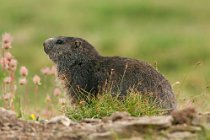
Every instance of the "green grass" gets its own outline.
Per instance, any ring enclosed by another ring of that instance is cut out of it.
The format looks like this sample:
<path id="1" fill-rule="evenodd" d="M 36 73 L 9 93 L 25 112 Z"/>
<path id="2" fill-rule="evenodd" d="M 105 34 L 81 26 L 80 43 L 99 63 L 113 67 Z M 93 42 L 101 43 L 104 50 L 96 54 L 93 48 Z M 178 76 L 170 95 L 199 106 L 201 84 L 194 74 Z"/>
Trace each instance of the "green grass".
<path id="1" fill-rule="evenodd" d="M 142 116 L 149 115 L 147 116 L 164 114 L 164 110 L 159 108 L 155 105 L 155 101 L 151 102 L 149 102 L 149 98 L 148 97 L 140 96 L 140 93 L 129 93 L 127 97 L 122 101 L 116 96 L 117 97 L 112 97 L 110 93 L 106 92 L 105 92 L 101 95 L 100 95 L 96 98 L 91 98 L 88 102 L 82 101 L 73 106 L 68 106 L 64 107 L 63 112 L 71 119 L 76 120 L 80 120 L 86 118 L 101 118 L 107 116 L 109 116 L 116 111 L 125 112 L 125 111 L 129 113 L 133 116 Z"/>
<path id="2" fill-rule="evenodd" d="M 52 63 L 44 52 L 42 44 L 45 39 L 50 37 L 59 35 L 78 36 L 86 39 L 93 44 L 102 55 L 116 55 L 144 60 L 152 64 L 157 63 L 158 70 L 166 76 L 172 84 L 180 80 L 180 84 L 173 87 L 179 103 L 179 108 L 193 104 L 201 111 L 210 111 L 210 92 L 209 88 L 210 82 L 210 69 L 209 65 L 210 59 L 210 29 L 209 31 L 210 20 L 209 16 L 210 10 L 209 6 L 210 2 L 209 0 L 194 1 L 190 0 L 179 0 L 173 1 L 163 0 L 155 1 L 149 0 L 145 1 L 141 0 L 122 1 L 118 0 L 97 1 L 91 0 L 87 2 L 80 0 L 75 1 L 71 0 L 52 1 L 48 0 L 43 1 L 39 0 L 34 1 L 28 0 L 5 1 L 0 0 L 0 15 L 1 19 L 0 26 L 0 33 L 9 32 L 14 36 L 14 41 L 12 50 L 13 54 L 19 61 L 19 66 L 24 65 L 28 67 L 30 80 L 34 74 L 40 74 L 40 69 L 44 66 L 51 66 Z M 34 100 L 33 90 L 34 91 L 33 83 L 30 81 L 28 89 L 30 102 L 23 105 L 26 110 L 33 110 L 29 112 L 34 112 L 34 108 L 42 109 L 46 105 L 45 98 L 47 94 L 52 95 L 53 83 L 45 81 L 39 90 L 40 94 L 36 97 L 40 100 Z M 5 77 L 0 68 L 0 82 Z M 23 96 L 22 91 L 18 91 L 22 100 Z M 196 65 L 199 61 L 200 65 Z"/>

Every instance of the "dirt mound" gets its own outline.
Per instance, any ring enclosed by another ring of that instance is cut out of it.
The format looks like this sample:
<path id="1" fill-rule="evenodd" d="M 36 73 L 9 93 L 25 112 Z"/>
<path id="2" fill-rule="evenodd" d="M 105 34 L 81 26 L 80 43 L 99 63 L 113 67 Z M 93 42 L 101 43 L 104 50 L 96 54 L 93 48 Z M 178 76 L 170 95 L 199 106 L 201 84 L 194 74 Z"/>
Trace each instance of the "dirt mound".
<path id="1" fill-rule="evenodd" d="M 139 117 L 131 117 L 128 113 L 124 112 L 116 112 L 111 116 L 100 119 L 85 119 L 78 122 L 73 121 L 69 119 L 64 116 L 58 116 L 49 120 L 39 122 L 22 120 L 17 118 L 15 112 L 10 111 L 0 108 L 0 140 L 17 139 L 26 140 L 30 139 L 37 140 L 47 139 L 54 140 L 88 140 L 86 139 L 95 140 L 107 140 L 124 139 L 131 140 L 152 139 L 187 139 L 185 138 L 194 139 L 206 139 L 208 135 L 205 130 L 208 129 L 210 124 L 210 113 L 200 114 L 197 113 L 191 109 L 187 109 L 180 111 L 172 113 L 172 115 L 165 116 Z"/>

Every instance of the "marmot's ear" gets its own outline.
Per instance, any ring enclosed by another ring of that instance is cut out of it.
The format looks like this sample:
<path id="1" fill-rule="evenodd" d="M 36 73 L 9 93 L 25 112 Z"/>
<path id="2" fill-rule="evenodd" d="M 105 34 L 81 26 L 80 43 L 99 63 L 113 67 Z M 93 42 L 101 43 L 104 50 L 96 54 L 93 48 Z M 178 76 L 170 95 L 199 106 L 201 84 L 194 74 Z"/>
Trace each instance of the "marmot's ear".
<path id="1" fill-rule="evenodd" d="M 75 42 L 75 46 L 78 47 L 82 46 L 81 45 L 81 41 L 77 40 Z"/>

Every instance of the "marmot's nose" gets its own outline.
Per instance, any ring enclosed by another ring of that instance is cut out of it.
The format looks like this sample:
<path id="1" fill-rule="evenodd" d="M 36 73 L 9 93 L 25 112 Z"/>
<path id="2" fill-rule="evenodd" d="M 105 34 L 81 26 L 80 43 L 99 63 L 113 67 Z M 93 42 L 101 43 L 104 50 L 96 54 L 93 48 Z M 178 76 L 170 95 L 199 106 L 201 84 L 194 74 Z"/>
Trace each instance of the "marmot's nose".
<path id="1" fill-rule="evenodd" d="M 46 42 L 45 40 L 43 44 L 45 53 L 48 53 L 49 50 L 47 46 L 47 39 Z"/>
<path id="2" fill-rule="evenodd" d="M 44 48 L 44 50 L 47 54 L 49 51 L 52 47 L 52 42 L 54 39 L 55 38 L 50 38 L 46 40 L 45 40 L 43 44 Z"/>

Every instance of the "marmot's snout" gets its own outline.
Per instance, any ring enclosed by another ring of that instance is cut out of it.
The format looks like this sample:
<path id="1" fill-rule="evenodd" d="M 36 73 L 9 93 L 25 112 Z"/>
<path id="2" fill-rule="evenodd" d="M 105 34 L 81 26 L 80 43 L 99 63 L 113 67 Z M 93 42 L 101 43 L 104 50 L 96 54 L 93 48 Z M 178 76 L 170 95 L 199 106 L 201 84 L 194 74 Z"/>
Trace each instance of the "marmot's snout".
<path id="1" fill-rule="evenodd" d="M 45 40 L 43 44 L 45 53 L 48 54 L 50 50 L 51 50 L 53 46 L 54 38 L 50 38 L 46 40 Z"/>

